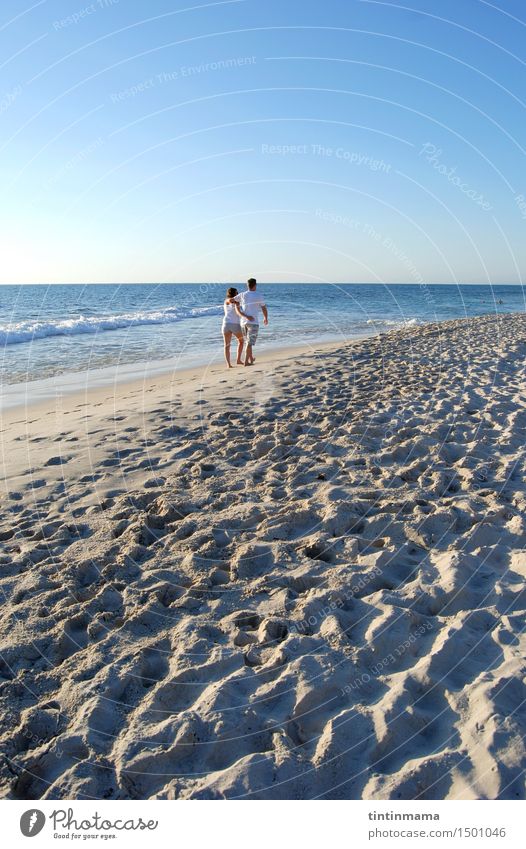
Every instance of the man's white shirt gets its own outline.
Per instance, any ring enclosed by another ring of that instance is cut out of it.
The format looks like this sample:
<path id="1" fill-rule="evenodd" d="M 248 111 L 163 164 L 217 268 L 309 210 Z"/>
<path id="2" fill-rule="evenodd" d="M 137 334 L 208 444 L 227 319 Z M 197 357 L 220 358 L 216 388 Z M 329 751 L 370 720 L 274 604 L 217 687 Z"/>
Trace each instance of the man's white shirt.
<path id="1" fill-rule="evenodd" d="M 235 300 L 239 303 L 241 310 L 252 317 L 252 323 L 259 324 L 259 312 L 262 306 L 266 305 L 263 295 L 256 291 L 247 290 L 236 296 Z M 242 317 L 240 322 L 244 325 L 248 323 L 248 319 Z"/>

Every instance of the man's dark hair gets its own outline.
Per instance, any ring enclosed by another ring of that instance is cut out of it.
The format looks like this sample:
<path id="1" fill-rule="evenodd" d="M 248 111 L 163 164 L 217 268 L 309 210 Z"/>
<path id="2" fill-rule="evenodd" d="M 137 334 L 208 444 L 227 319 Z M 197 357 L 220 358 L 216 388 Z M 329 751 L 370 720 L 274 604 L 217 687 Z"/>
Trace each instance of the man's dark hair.
<path id="1" fill-rule="evenodd" d="M 249 278 L 247 282 L 249 289 L 253 290 L 256 286 L 257 281 L 256 280 L 255 278 Z"/>

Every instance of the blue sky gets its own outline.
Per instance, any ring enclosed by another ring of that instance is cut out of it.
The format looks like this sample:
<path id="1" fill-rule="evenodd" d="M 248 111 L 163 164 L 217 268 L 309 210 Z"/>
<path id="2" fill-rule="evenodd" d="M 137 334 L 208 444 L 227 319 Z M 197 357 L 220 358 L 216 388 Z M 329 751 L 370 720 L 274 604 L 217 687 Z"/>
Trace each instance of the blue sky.
<path id="1" fill-rule="evenodd" d="M 1 282 L 165 282 L 242 279 L 255 274 L 261 281 L 520 282 L 526 254 L 525 90 L 526 32 L 524 5 L 519 0 L 444 2 L 407 0 L 407 4 L 353 0 L 236 0 L 229 2 L 102 0 L 3 0 L 0 10 L 0 177 L 3 189 L 0 226 Z"/>

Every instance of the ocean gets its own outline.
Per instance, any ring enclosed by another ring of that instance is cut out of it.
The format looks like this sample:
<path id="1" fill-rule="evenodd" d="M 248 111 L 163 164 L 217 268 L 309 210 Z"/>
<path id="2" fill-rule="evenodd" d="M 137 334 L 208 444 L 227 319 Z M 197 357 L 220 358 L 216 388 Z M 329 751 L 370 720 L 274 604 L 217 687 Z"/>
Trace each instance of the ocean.
<path id="1" fill-rule="evenodd" d="M 44 381 L 73 388 L 90 374 L 90 383 L 97 382 L 97 375 L 130 377 L 144 372 L 145 366 L 157 371 L 207 362 L 215 364 L 222 362 L 222 303 L 226 289 L 224 282 L 203 284 L 55 285 L 0 285 L 0 339 L 1 351 L 0 378 L 3 386 L 26 385 L 30 382 Z M 258 345 L 260 355 L 264 349 L 295 345 L 312 345 L 331 340 L 345 340 L 427 322 L 491 313 L 525 311 L 525 295 L 522 287 L 510 285 L 324 284 L 262 284 L 258 287 L 264 294 L 269 308 L 270 326 L 261 329 Z"/>

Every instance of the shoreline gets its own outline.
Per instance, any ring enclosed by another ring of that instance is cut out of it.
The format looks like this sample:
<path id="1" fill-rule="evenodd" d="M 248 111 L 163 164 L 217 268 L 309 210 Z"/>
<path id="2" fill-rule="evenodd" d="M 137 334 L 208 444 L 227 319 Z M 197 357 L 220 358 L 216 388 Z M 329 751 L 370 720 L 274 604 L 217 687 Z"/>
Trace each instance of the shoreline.
<path id="1" fill-rule="evenodd" d="M 216 375 L 224 369 L 222 348 L 218 346 L 214 356 L 179 366 L 180 358 L 170 358 L 148 361 L 139 361 L 79 372 L 66 372 L 47 378 L 32 380 L 21 383 L 7 383 L 0 386 L 0 418 L 22 408 L 27 409 L 56 402 L 60 403 L 65 398 L 75 399 L 103 394 L 111 387 L 118 388 L 137 387 L 158 379 L 168 380 L 170 375 L 179 382 L 179 378 L 193 379 L 203 371 Z M 498 320 L 499 314 L 488 313 L 479 316 L 451 319 L 444 321 L 423 321 L 417 324 L 410 324 L 392 329 L 375 331 L 345 338 L 338 337 L 323 339 L 315 344 L 303 342 L 293 345 L 266 345 L 262 336 L 256 350 L 261 365 L 265 362 L 273 364 L 278 360 L 284 360 L 291 356 L 308 354 L 317 351 L 330 351 L 356 344 L 368 339 L 390 335 L 410 329 L 417 330 L 422 327 L 445 325 L 451 321 L 470 322 L 473 318 Z M 29 403 L 27 397 L 31 392 L 33 396 Z M 231 351 L 236 351 L 234 339 Z M 503 315 L 522 315 L 518 312 Z"/>
<path id="2" fill-rule="evenodd" d="M 68 397 L 73 403 L 80 398 L 99 397 L 113 387 L 116 391 L 145 386 L 149 382 L 160 380 L 168 383 L 194 379 L 203 374 L 215 376 L 229 372 L 222 360 L 223 352 L 221 348 L 214 358 L 213 366 L 207 361 L 179 367 L 171 359 L 148 362 L 143 361 L 88 371 L 59 374 L 55 377 L 15 384 L 4 384 L 0 390 L 0 418 L 13 411 L 49 405 Z M 330 351 L 338 347 L 355 344 L 374 335 L 383 335 L 379 333 L 350 338 L 345 340 L 332 340 L 310 345 L 305 343 L 275 347 L 267 347 L 261 342 L 255 349 L 257 359 L 256 366 L 261 368 L 266 362 L 272 366 L 278 361 L 285 361 L 291 357 L 311 354 L 315 351 Z M 244 370 L 242 366 L 235 366 L 232 373 Z M 28 402 L 27 395 L 31 393 L 35 396 Z M 231 347 L 235 357 L 235 343 Z"/>
<path id="3" fill-rule="evenodd" d="M 238 373 L 220 367 L 157 377 L 10 411 L 2 417 L 3 479 L 0 518 L 0 675 L 0 719 L 6 762 L 0 766 L 0 795 L 7 799 L 349 799 L 394 800 L 524 799 L 526 704 L 526 596 L 526 468 L 524 450 L 526 419 L 526 315 L 508 314 L 434 323 L 260 362 Z"/>
<path id="4" fill-rule="evenodd" d="M 21 346 L 5 342 L 3 370 L 15 382 L 4 383 L 0 391 L 0 409 L 24 405 L 28 394 L 47 399 L 59 393 L 68 394 L 86 386 L 106 386 L 177 370 L 194 368 L 221 360 L 221 340 L 217 325 L 220 315 L 212 319 L 202 338 L 194 320 L 185 325 L 185 309 L 198 303 L 194 291 L 177 306 L 177 297 L 173 297 L 173 305 L 168 307 L 166 299 L 150 302 L 146 291 L 143 305 L 130 306 L 128 296 L 122 298 L 121 310 L 101 311 L 88 297 L 86 322 L 102 322 L 101 327 L 118 332 L 88 334 L 65 331 L 54 336 L 53 324 L 67 324 L 67 310 L 63 319 L 52 314 L 46 326 L 44 308 L 38 321 L 27 317 L 19 305 L 13 326 L 3 323 L 1 335 L 22 333 Z M 331 289 L 326 312 L 322 317 L 315 304 L 306 299 L 306 307 L 310 317 L 301 328 L 286 326 L 286 313 L 278 310 L 269 330 L 261 333 L 259 346 L 264 355 L 284 348 L 291 335 L 297 350 L 310 347 L 349 341 L 424 323 L 434 323 L 457 316 L 460 321 L 484 308 L 491 316 L 500 314 L 499 302 L 505 310 L 523 311 L 523 303 L 513 294 L 507 298 L 508 305 L 491 293 L 493 286 L 482 287 L 486 292 L 471 298 L 466 295 L 452 299 L 443 295 L 430 300 L 418 286 L 394 284 L 380 316 L 371 301 L 372 311 L 360 311 L 360 299 L 348 315 L 338 310 L 338 300 L 333 297 L 340 284 Z M 180 309 L 178 321 L 154 324 L 165 312 Z M 312 326 L 312 310 L 321 319 Z M 76 314 L 75 299 L 70 297 L 68 302 Z M 351 284 L 341 284 L 350 288 L 345 297 L 353 297 Z M 204 304 L 204 311 L 221 307 Z M 41 376 L 56 370 L 60 373 L 48 377 Z M 117 323 L 115 327 L 107 327 L 113 317 Z M 118 318 L 131 323 L 120 327 Z M 93 369 L 93 356 L 100 365 Z M 305 295 L 297 294 L 300 305 Z M 288 304 L 293 291 L 284 298 Z M 481 289 L 480 284 L 472 284 L 475 290 Z M 501 284 L 501 289 L 509 288 L 509 284 Z M 78 319 L 82 326 L 83 314 Z"/>

